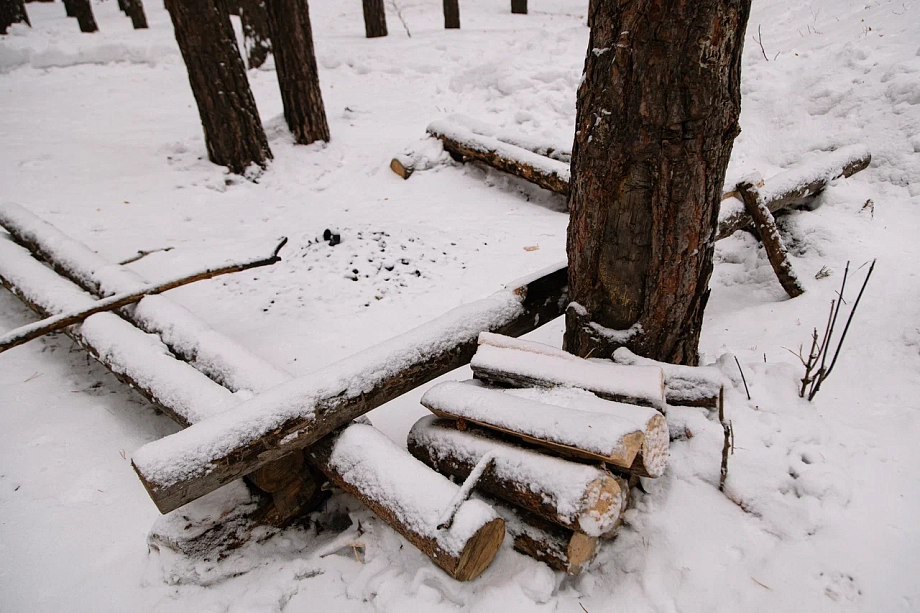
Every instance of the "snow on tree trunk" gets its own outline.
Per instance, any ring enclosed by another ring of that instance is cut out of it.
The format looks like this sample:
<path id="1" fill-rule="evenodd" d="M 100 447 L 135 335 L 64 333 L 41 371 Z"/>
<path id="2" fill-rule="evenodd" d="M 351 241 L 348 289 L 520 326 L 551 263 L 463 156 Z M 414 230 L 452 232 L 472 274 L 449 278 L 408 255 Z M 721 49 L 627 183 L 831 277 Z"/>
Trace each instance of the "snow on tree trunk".
<path id="1" fill-rule="evenodd" d="M 385 6 L 383 0 L 363 0 L 363 10 L 366 35 L 367 38 L 383 37 L 388 35 L 386 21 Z"/>
<path id="2" fill-rule="evenodd" d="M 708 298 L 716 226 L 725 173 L 734 140 L 739 131 L 741 51 L 751 0 L 654 1 L 600 0 L 594 10 L 583 80 L 577 95 L 576 137 L 573 152 L 568 247 L 573 305 L 566 314 L 565 349 L 579 356 L 609 357 L 618 346 L 626 346 L 642 356 L 673 363 L 696 365 L 704 309 Z M 636 334 L 621 336 L 623 330 L 636 330 Z"/>
<path id="3" fill-rule="evenodd" d="M 272 156 L 237 46 L 235 35 L 229 16 L 221 0 L 198 0 L 194 2 L 167 0 L 166 5 L 174 26 L 176 38 L 188 70 L 190 84 L 199 110 L 210 160 L 217 164 L 229 167 L 232 172 L 242 175 L 252 163 L 263 167 Z"/>
<path id="4" fill-rule="evenodd" d="M 271 50 L 271 45 L 268 24 L 268 18 L 265 0 L 239 0 L 239 14 L 241 19 L 248 69 L 258 68 L 264 64 Z"/>

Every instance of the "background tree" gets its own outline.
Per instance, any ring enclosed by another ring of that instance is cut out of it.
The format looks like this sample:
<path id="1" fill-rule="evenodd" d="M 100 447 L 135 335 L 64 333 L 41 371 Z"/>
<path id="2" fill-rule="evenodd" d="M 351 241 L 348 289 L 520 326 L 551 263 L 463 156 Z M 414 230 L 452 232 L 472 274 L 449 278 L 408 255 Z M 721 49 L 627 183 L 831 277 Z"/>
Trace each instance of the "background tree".
<path id="1" fill-rule="evenodd" d="M 271 49 L 267 12 L 264 0 L 238 0 L 238 13 L 240 17 L 244 36 L 244 44 L 246 52 L 248 68 L 253 69 L 262 66 L 267 59 Z"/>
<path id="2" fill-rule="evenodd" d="M 329 141 L 330 135 L 320 88 L 307 0 L 266 0 L 267 14 L 276 69 L 286 121 L 298 144 L 308 144 L 318 140 Z"/>
<path id="3" fill-rule="evenodd" d="M 528 10 L 527 5 L 527 0 L 511 0 L 511 14 L 527 14 Z"/>
<path id="4" fill-rule="evenodd" d="M 618 346 L 624 345 L 640 355 L 673 363 L 696 364 L 704 310 L 708 297 L 719 202 L 734 138 L 739 132 L 741 54 L 751 0 L 597 0 L 585 64 L 585 77 L 577 95 L 576 137 L 573 150 L 568 245 L 572 301 L 566 315 L 565 348 L 580 356 L 607 357 Z"/>
<path id="5" fill-rule="evenodd" d="M 210 161 L 229 167 L 232 172 L 242 174 L 252 162 L 263 167 L 272 156 L 238 49 L 234 31 L 227 11 L 222 0 L 166 0 L 166 7 L 170 14 L 179 48 L 187 67 L 191 87 L 199 110 Z"/>
<path id="6" fill-rule="evenodd" d="M 142 0 L 123 0 L 123 1 L 125 7 L 124 12 L 132 21 L 133 29 L 146 29 L 148 26 Z"/>
<path id="7" fill-rule="evenodd" d="M 98 31 L 98 27 L 95 20 L 91 5 L 90 0 L 69 0 L 70 5 L 73 15 L 77 19 L 80 30 L 84 33 L 92 33 Z"/>
<path id="8" fill-rule="evenodd" d="M 458 0 L 443 0 L 443 6 L 445 25 L 445 29 L 460 29 L 460 24 L 459 7 Z"/>
<path id="9" fill-rule="evenodd" d="M 383 0 L 363 0 L 363 10 L 366 34 L 366 38 L 382 37 L 388 34 L 387 30 L 385 8 Z"/>
<path id="10" fill-rule="evenodd" d="M 25 23 L 31 27 L 24 3 L 24 0 L 0 0 L 0 34 L 6 34 L 9 26 L 15 23 Z"/>

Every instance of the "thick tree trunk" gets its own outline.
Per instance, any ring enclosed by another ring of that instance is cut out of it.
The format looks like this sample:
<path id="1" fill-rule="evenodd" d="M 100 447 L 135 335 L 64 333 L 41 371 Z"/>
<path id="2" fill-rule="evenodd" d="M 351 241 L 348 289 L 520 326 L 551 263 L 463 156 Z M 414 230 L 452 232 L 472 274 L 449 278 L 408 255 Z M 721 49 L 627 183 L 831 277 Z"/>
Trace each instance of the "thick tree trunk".
<path id="1" fill-rule="evenodd" d="M 76 17 L 76 12 L 74 6 L 75 0 L 63 0 L 64 5 L 67 18 L 68 17 Z"/>
<path id="2" fill-rule="evenodd" d="M 247 59 L 247 64 L 249 69 L 259 68 L 266 61 L 271 49 L 267 12 L 264 0 L 240 0 L 238 10 L 241 20 Z"/>
<path id="3" fill-rule="evenodd" d="M 286 121 L 298 144 L 309 144 L 318 140 L 329 141 L 330 136 L 320 88 L 307 0 L 267 0 L 266 5 L 273 52 Z"/>
<path id="4" fill-rule="evenodd" d="M 511 0 L 511 14 L 527 14 L 528 10 L 527 5 L 527 0 Z"/>
<path id="5" fill-rule="evenodd" d="M 74 15 L 77 19 L 80 30 L 84 33 L 92 33 L 98 31 L 98 27 L 94 18 L 90 0 L 70 0 Z"/>
<path id="6" fill-rule="evenodd" d="M 460 29 L 460 20 L 458 0 L 443 0 L 443 6 L 445 26 L 446 29 Z"/>
<path id="7" fill-rule="evenodd" d="M 387 36 L 387 30 L 384 0 L 363 0 L 363 8 L 366 36 L 367 38 L 382 37 Z"/>
<path id="8" fill-rule="evenodd" d="M 25 23 L 31 27 L 31 24 L 25 7 L 24 0 L 0 0 L 0 34 L 6 34 L 9 26 L 15 23 Z"/>
<path id="9" fill-rule="evenodd" d="M 180 0 L 167 0 L 166 4 L 174 26 L 177 40 L 188 70 L 190 84 L 200 113 L 210 161 L 229 167 L 232 172 L 242 174 L 253 163 L 263 167 L 272 156 L 237 46 L 232 24 L 222 0 L 197 0 L 191 3 Z"/>
<path id="10" fill-rule="evenodd" d="M 133 29 L 147 29 L 148 27 L 147 21 L 143 5 L 141 0 L 123 0 L 125 13 L 132 21 Z"/>
<path id="11" fill-rule="evenodd" d="M 591 28 L 593 25 L 593 16 L 596 10 L 600 0 L 589 0 L 588 14 L 587 19 L 587 25 Z"/>
<path id="12" fill-rule="evenodd" d="M 573 303 L 566 316 L 565 349 L 579 356 L 609 357 L 617 346 L 626 346 L 640 355 L 666 362 L 695 365 L 698 360 L 698 344 L 712 267 L 715 233 L 725 174 L 734 138 L 739 133 L 741 51 L 751 0 L 638 0 L 600 0 L 594 12 L 583 83 L 578 91 L 576 129 L 569 202 L 570 218 L 567 249 L 571 270 Z M 629 328 L 639 333 L 630 335 L 617 334 Z"/>

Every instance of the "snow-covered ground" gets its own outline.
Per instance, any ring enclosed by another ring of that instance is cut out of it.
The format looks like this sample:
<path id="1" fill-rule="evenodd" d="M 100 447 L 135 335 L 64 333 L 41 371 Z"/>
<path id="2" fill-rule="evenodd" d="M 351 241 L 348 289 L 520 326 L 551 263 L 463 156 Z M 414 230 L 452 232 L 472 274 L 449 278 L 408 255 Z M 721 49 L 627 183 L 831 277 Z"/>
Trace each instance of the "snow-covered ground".
<path id="1" fill-rule="evenodd" d="M 748 402 L 731 358 L 720 362 L 737 384 L 726 399 L 736 438 L 725 494 L 718 491 L 722 427 L 703 410 L 673 409 L 668 421 L 685 436 L 672 444 L 671 468 L 636 497 L 626 525 L 582 577 L 568 578 L 505 547 L 480 580 L 456 584 L 360 505 L 341 495 L 332 502 L 351 512 L 355 525 L 340 534 L 294 527 L 250 544 L 219 562 L 201 562 L 147 549 L 146 536 L 158 514 L 128 463 L 135 449 L 178 428 L 61 335 L 0 354 L 0 611 L 582 611 L 920 611 L 920 289 L 920 6 L 915 0 L 755 0 L 744 56 L 742 134 L 736 141 L 729 179 L 757 170 L 768 177 L 823 150 L 861 142 L 873 151 L 871 168 L 826 190 L 818 210 L 788 216 L 783 224 L 806 295 L 788 301 L 757 242 L 742 233 L 719 243 L 702 345 L 705 363 L 733 352 L 744 368 L 752 398 Z M 512 16 L 505 1 L 464 0 L 461 31 L 444 31 L 438 0 L 398 0 L 413 37 L 390 11 L 388 38 L 365 40 L 359 2 L 316 0 L 311 8 L 322 87 L 332 134 L 328 146 L 295 147 L 285 131 L 272 63 L 248 74 L 276 157 L 257 184 L 238 179 L 207 162 L 199 120 L 167 15 L 157 0 L 146 3 L 151 30 L 134 32 L 113 1 L 93 3 L 101 32 L 83 36 L 58 4 L 29 3 L 33 29 L 15 25 L 0 44 L 0 200 L 17 202 L 116 262 L 148 249 L 174 246 L 130 266 L 151 281 L 194 267 L 208 253 L 240 242 L 289 236 L 280 264 L 175 290 L 169 294 L 215 327 L 296 376 L 327 365 L 564 258 L 565 200 L 527 184 L 478 167 L 446 165 L 401 180 L 386 167 L 391 157 L 422 137 L 427 122 L 458 112 L 509 130 L 565 145 L 571 143 L 575 98 L 587 43 L 586 0 L 531 0 L 529 16 Z M 848 259 L 860 282 L 866 261 L 878 257 L 877 265 L 833 375 L 812 404 L 799 399 L 795 388 L 802 369 L 790 352 L 822 325 Z M 423 410 L 419 390 L 371 413 L 374 424 L 399 444 Z M 33 321 L 35 316 L 8 292 L 0 290 L 0 332 Z M 561 321 L 533 333 L 533 339 L 561 344 Z M 327 227 L 341 231 L 342 243 L 334 248 L 315 240 Z M 348 543 L 364 543 L 363 559 Z"/>

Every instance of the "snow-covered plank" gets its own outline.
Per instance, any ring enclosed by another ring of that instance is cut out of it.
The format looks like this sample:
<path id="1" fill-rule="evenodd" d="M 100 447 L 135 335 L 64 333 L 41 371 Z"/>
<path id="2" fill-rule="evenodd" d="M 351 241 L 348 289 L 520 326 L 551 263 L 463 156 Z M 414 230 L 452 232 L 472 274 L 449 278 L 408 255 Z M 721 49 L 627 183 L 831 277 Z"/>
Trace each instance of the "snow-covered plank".
<path id="1" fill-rule="evenodd" d="M 630 366 L 587 360 L 574 356 L 558 354 L 551 348 L 541 352 L 485 344 L 480 346 L 470 364 L 476 377 L 487 381 L 521 387 L 539 386 L 544 387 L 564 386 L 586 389 L 606 399 L 659 408 L 665 407 L 664 380 L 661 368 L 649 366 Z"/>
<path id="2" fill-rule="evenodd" d="M 354 423 L 339 430 L 312 446 L 307 453 L 332 482 L 357 498 L 390 526 L 418 548 L 455 579 L 462 581 L 473 579 L 484 571 L 495 557 L 504 537 L 504 523 L 490 506 L 478 500 L 466 500 L 459 505 L 449 528 L 439 528 L 440 518 L 458 494 L 460 487 L 423 464 L 369 424 Z"/>
<path id="3" fill-rule="evenodd" d="M 549 143 L 531 136 L 527 136 L 515 131 L 497 128 L 489 124 L 461 114 L 452 114 L 447 117 L 446 121 L 466 129 L 478 135 L 489 137 L 493 137 L 497 140 L 567 164 L 571 163 L 571 144 Z"/>
<path id="4" fill-rule="evenodd" d="M 492 461 L 477 482 L 476 488 L 565 527 L 583 532 L 591 536 L 608 536 L 612 534 L 627 504 L 628 490 L 625 481 L 612 476 L 608 471 L 595 466 L 571 462 L 501 440 L 482 429 L 471 427 L 465 431 L 458 430 L 455 422 L 430 415 L 422 418 L 411 428 L 407 441 L 408 450 L 417 458 L 440 473 L 466 480 L 482 459 L 492 454 Z"/>
<path id="5" fill-rule="evenodd" d="M 443 382 L 428 390 L 421 399 L 421 404 L 440 417 L 463 420 L 513 435 L 527 441 L 570 456 L 601 460 L 625 468 L 631 466 L 640 448 L 644 435 L 634 422 L 612 415 L 555 406 L 505 394 L 500 391 L 468 385 L 460 382 Z"/>
<path id="6" fill-rule="evenodd" d="M 158 334 L 174 354 L 191 363 L 209 377 L 233 391 L 248 390 L 256 393 L 290 379 L 290 374 L 257 356 L 235 341 L 215 331 L 191 312 L 163 296 L 150 296 L 141 300 L 130 315 L 132 322 L 148 332 Z M 138 290 L 148 284 L 143 278 L 126 267 L 108 262 L 85 245 L 69 237 L 52 225 L 15 203 L 0 204 L 0 224 L 7 229 L 16 241 L 25 246 L 59 272 L 86 290 L 100 296 L 105 296 Z"/>
<path id="7" fill-rule="evenodd" d="M 142 447 L 133 456 L 134 467 L 158 508 L 165 513 L 195 499 L 294 450 L 307 447 L 349 421 L 409 391 L 468 362 L 476 350 L 478 334 L 483 331 L 495 331 L 511 335 L 523 334 L 561 315 L 568 275 L 564 265 L 545 271 L 542 276 L 515 282 L 493 296 L 455 308 L 437 319 L 310 374 L 284 383 L 217 417 Z"/>
<path id="8" fill-rule="evenodd" d="M 720 391 L 725 382 L 725 377 L 719 369 L 712 367 L 695 367 L 665 363 L 639 356 L 625 347 L 619 347 L 612 355 L 613 361 L 619 364 L 630 366 L 656 366 L 662 369 L 664 376 L 666 401 L 670 405 L 693 406 L 712 408 L 717 406 Z"/>

